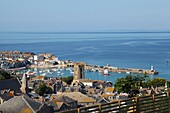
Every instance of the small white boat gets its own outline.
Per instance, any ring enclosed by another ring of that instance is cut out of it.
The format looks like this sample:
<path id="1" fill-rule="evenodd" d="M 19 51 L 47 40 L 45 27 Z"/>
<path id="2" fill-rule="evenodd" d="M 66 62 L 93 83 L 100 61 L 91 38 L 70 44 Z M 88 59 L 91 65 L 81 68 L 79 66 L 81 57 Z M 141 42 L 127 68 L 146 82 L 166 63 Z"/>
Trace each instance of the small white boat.
<path id="1" fill-rule="evenodd" d="M 39 73 L 42 73 L 44 71 L 39 71 Z"/>
<path id="2" fill-rule="evenodd" d="M 125 73 L 129 74 L 132 73 L 128 71 Z"/>
<path id="3" fill-rule="evenodd" d="M 106 68 L 104 71 L 104 75 L 107 75 L 105 76 L 110 75 L 108 70 Z"/>
<path id="4" fill-rule="evenodd" d="M 61 74 L 60 70 L 59 72 L 58 70 L 57 74 Z"/>
<path id="5" fill-rule="evenodd" d="M 43 76 L 44 76 L 47 74 L 45 73 L 40 74 Z"/>
<path id="6" fill-rule="evenodd" d="M 91 70 L 92 72 L 96 72 L 96 70 L 92 68 Z"/>

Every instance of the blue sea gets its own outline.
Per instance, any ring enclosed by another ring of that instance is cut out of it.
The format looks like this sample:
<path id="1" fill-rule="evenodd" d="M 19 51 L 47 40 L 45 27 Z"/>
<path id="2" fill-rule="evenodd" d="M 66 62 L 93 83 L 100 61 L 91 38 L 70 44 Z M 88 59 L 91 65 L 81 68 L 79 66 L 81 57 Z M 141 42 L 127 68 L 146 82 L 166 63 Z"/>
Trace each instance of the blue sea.
<path id="1" fill-rule="evenodd" d="M 155 70 L 156 70 L 160 73 L 157 75 L 149 75 L 151 78 L 156 77 L 164 78 L 170 81 L 170 32 L 24 32 L 10 33 L 4 32 L 6 33 L 0 33 L 0 51 L 7 50 L 29 51 L 33 52 L 37 54 L 39 53 L 46 52 L 52 53 L 59 57 L 59 59 L 64 60 L 68 59 L 75 61 L 83 61 L 89 64 L 98 65 L 105 65 L 109 64 L 116 67 L 129 68 L 150 69 L 151 65 L 153 65 Z M 87 79 L 99 79 L 109 81 L 114 81 L 118 78 L 126 76 L 126 73 L 117 74 L 119 73 L 112 73 L 108 76 L 99 75 L 98 72 L 86 72 L 85 75 Z M 69 74 L 67 72 L 67 77 Z"/>

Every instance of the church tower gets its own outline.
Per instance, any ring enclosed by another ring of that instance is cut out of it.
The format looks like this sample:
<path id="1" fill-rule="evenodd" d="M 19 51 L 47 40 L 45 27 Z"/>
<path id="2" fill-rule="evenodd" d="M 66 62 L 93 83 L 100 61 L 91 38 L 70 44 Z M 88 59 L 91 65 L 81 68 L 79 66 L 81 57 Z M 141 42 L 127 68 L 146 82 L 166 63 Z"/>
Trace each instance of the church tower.
<path id="1" fill-rule="evenodd" d="M 28 75 L 24 74 L 21 81 L 22 83 L 21 88 L 20 88 L 22 92 L 22 93 L 27 94 L 28 92 L 28 87 L 27 80 L 27 76 Z"/>
<path id="2" fill-rule="evenodd" d="M 74 80 L 85 79 L 84 72 L 84 63 L 80 62 L 76 63 L 74 65 Z"/>
<path id="3" fill-rule="evenodd" d="M 79 63 L 74 63 L 74 78 L 72 84 L 72 85 L 76 85 L 77 86 L 80 81 L 80 80 L 85 79 L 84 70 L 85 63 L 81 62 L 77 62 Z"/>

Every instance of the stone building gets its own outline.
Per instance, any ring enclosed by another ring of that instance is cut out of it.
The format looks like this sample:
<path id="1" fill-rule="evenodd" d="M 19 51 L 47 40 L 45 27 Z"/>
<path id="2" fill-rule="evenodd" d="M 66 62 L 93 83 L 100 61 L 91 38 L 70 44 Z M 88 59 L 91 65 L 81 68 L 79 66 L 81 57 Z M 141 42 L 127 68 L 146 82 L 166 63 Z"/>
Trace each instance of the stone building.
<path id="1" fill-rule="evenodd" d="M 79 63 L 75 63 L 74 66 L 74 80 L 84 79 L 85 78 L 84 73 L 84 65 L 86 65 L 82 62 L 77 62 Z"/>
<path id="2" fill-rule="evenodd" d="M 20 90 L 21 88 L 22 93 L 27 94 L 29 89 L 28 89 L 27 76 L 28 75 L 24 74 L 21 81 L 22 81 L 22 84 Z"/>
<path id="3" fill-rule="evenodd" d="M 71 84 L 75 84 L 80 83 L 78 82 L 82 79 L 85 79 L 84 71 L 84 67 L 85 63 L 81 62 L 77 62 L 79 63 L 74 63 L 74 76 L 73 83 Z"/>

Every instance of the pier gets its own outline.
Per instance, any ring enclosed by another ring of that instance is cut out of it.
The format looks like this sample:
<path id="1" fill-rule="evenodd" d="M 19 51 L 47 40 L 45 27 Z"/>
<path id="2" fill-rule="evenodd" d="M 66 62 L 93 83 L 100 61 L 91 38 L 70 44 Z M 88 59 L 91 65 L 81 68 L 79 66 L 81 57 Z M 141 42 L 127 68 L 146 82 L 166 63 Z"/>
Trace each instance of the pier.
<path id="1" fill-rule="evenodd" d="M 141 74 L 148 74 L 155 75 L 159 73 L 158 71 L 154 70 L 139 69 L 129 68 L 122 68 L 107 66 L 99 66 L 87 65 L 84 67 L 88 70 L 103 71 L 106 69 L 108 69 L 109 73 L 110 72 L 125 73 L 130 74 L 130 73 Z"/>
<path id="2" fill-rule="evenodd" d="M 159 72 L 153 69 L 153 67 L 152 65 L 150 70 L 148 69 L 141 69 L 129 68 L 125 68 L 113 67 L 109 65 L 105 66 L 88 65 L 87 63 L 83 62 L 85 65 L 85 69 L 93 72 L 94 71 L 99 71 L 97 72 L 102 71 L 104 71 L 106 69 L 110 72 L 125 73 L 129 74 L 131 73 L 140 74 L 144 74 L 157 75 Z M 74 67 L 74 62 L 70 61 L 72 62 L 64 62 L 66 63 L 58 66 L 70 67 Z"/>
<path id="3" fill-rule="evenodd" d="M 89 65 L 87 63 L 83 63 L 85 64 L 85 69 L 91 71 L 99 71 L 97 72 L 102 71 L 104 71 L 106 69 L 110 72 L 124 73 L 131 74 L 129 73 L 142 74 L 146 74 L 155 75 L 159 73 L 159 72 L 153 69 L 153 67 L 154 66 L 150 66 L 152 67 L 149 71 L 149 69 L 141 69 L 129 68 L 125 68 L 113 67 L 109 65 L 105 66 L 101 66 Z M 72 62 L 71 64 L 69 63 L 65 65 L 67 65 L 67 67 L 73 67 L 74 66 Z"/>

